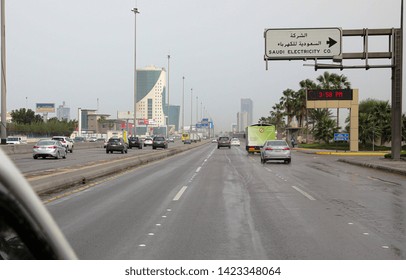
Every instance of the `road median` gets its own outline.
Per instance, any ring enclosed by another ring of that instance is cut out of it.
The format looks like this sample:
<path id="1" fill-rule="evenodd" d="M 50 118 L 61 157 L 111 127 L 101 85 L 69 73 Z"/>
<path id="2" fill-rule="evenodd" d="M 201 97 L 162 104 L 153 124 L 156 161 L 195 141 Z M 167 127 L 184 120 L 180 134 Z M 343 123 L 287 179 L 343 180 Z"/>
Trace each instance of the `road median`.
<path id="1" fill-rule="evenodd" d="M 40 174 L 34 175 L 24 174 L 35 191 L 39 194 L 58 192 L 70 187 L 87 184 L 97 179 L 112 176 L 130 169 L 181 153 L 198 147 L 209 142 L 202 142 L 196 144 L 156 151 L 152 153 L 138 155 L 106 161 L 90 162 L 86 165 L 75 168 L 59 168 L 49 171 L 45 174 Z"/>

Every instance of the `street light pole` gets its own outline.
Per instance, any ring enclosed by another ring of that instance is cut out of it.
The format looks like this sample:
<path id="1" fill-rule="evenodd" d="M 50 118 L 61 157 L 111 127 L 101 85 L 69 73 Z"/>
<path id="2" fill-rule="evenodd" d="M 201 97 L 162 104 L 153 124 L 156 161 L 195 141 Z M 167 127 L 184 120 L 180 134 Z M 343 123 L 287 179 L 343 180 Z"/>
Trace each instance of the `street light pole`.
<path id="1" fill-rule="evenodd" d="M 193 116 L 193 88 L 191 88 L 191 118 L 190 129 L 190 133 L 192 132 Z"/>
<path id="2" fill-rule="evenodd" d="M 199 121 L 198 118 L 198 111 L 199 113 L 198 108 L 198 96 L 196 96 L 196 123 L 200 122 Z"/>
<path id="3" fill-rule="evenodd" d="M 167 125 L 166 123 L 167 127 L 166 131 L 167 133 L 167 137 L 169 137 L 169 120 L 170 112 L 169 114 L 170 110 L 170 103 L 169 86 L 170 69 L 170 55 L 166 56 L 168 57 L 168 80 L 167 84 L 168 92 L 168 96 L 167 113 L 168 116 L 167 121 Z"/>
<path id="4" fill-rule="evenodd" d="M 133 136 L 136 136 L 136 113 L 137 95 L 137 79 L 136 60 L 136 17 L 138 13 L 139 13 L 138 8 L 134 8 L 133 7 L 132 12 L 134 12 L 135 17 L 134 26 L 134 106 L 134 129 Z"/>
<path id="5" fill-rule="evenodd" d="M 184 86 L 185 78 L 184 76 L 182 77 L 183 81 L 182 94 L 182 134 L 184 131 Z"/>
<path id="6" fill-rule="evenodd" d="M 5 41 L 5 0 L 1 0 L 1 125 L 0 123 L 1 129 L 0 128 L 1 136 L 1 144 L 5 145 L 7 142 L 6 119 L 7 117 L 6 110 L 6 61 L 5 46 L 6 48 Z"/>

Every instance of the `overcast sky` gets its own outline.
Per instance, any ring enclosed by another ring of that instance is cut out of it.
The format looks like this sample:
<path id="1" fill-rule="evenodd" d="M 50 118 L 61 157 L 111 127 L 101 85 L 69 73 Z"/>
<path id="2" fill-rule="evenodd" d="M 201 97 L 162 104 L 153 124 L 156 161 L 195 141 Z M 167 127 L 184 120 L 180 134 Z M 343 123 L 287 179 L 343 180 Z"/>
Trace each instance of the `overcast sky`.
<path id="1" fill-rule="evenodd" d="M 77 119 L 77 108 L 97 109 L 98 98 L 100 111 L 116 117 L 117 111 L 133 111 L 134 13 L 130 10 L 137 5 L 140 12 L 137 16 L 137 68 L 153 65 L 167 68 L 168 62 L 167 55 L 170 54 L 170 104 L 182 105 L 182 76 L 185 76 L 185 125 L 190 123 L 190 88 L 213 120 L 218 130 L 230 130 L 231 124 L 236 122 L 236 114 L 240 109 L 240 98 L 252 98 L 254 106 L 254 120 L 268 115 L 271 108 L 279 99 L 286 88 L 299 89 L 299 81 L 309 78 L 314 80 L 324 72 L 302 64 L 313 64 L 313 61 L 271 61 L 267 72 L 263 58 L 265 50 L 264 32 L 265 28 L 298 28 L 339 27 L 346 29 L 400 27 L 400 0 L 277 0 L 65 0 L 6 0 L 7 86 L 7 111 L 25 107 L 35 110 L 35 103 L 48 102 L 60 105 L 64 100 L 71 109 L 71 117 Z M 391 69 L 328 71 L 346 75 L 354 88 L 360 88 L 360 99 L 372 98 L 391 101 Z M 362 39 L 343 39 L 343 52 L 358 51 L 362 49 Z M 371 40 L 371 51 L 387 51 L 387 47 L 386 40 Z M 378 64 L 389 64 L 390 60 L 381 60 Z M 403 97 L 403 111 L 406 111 L 406 101 Z"/>

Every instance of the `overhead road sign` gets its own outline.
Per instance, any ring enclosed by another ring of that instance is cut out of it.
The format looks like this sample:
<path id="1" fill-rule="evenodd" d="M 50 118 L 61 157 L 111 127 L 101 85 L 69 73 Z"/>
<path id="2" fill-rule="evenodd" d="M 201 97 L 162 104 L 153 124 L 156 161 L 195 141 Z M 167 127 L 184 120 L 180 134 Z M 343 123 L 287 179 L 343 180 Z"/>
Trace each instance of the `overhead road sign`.
<path id="1" fill-rule="evenodd" d="M 266 29 L 264 34 L 265 40 L 265 60 L 291 60 L 295 59 L 299 60 L 310 59 L 331 59 L 342 54 L 342 29 L 337 27 L 335 28 L 316 28 L 306 29 L 302 28 L 292 29 Z"/>

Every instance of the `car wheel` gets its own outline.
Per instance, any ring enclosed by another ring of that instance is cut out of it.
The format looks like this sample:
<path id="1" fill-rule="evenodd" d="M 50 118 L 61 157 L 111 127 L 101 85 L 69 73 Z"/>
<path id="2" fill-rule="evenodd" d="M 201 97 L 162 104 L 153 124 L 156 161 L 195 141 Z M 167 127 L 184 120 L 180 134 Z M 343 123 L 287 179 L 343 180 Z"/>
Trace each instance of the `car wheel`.
<path id="1" fill-rule="evenodd" d="M 73 149 L 74 148 L 70 149 L 70 153 L 73 153 Z"/>
<path id="2" fill-rule="evenodd" d="M 288 165 L 289 164 L 291 163 L 291 159 L 289 159 L 285 161 Z"/>
<path id="3" fill-rule="evenodd" d="M 66 152 L 62 158 L 65 159 L 66 159 L 66 157 L 67 153 Z"/>
<path id="4" fill-rule="evenodd" d="M 38 156 L 36 155 L 33 156 L 34 159 L 38 159 Z"/>
<path id="5" fill-rule="evenodd" d="M 125 150 L 126 155 L 128 152 L 128 150 Z"/>
<path id="6" fill-rule="evenodd" d="M 142 149 L 142 148 L 141 144 L 138 148 L 138 149 Z"/>
<path id="7" fill-rule="evenodd" d="M 153 149 L 156 149 L 156 147 L 153 147 Z"/>
<path id="8" fill-rule="evenodd" d="M 121 153 L 124 154 L 124 150 L 122 150 Z"/>
<path id="9" fill-rule="evenodd" d="M 60 153 L 58 152 L 55 157 L 55 159 L 59 159 L 60 157 Z"/>
<path id="10" fill-rule="evenodd" d="M 106 154 L 110 153 L 108 152 L 110 151 L 106 150 Z"/>

